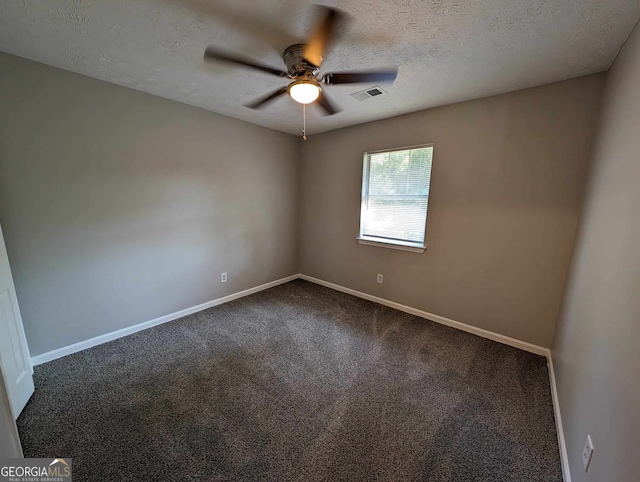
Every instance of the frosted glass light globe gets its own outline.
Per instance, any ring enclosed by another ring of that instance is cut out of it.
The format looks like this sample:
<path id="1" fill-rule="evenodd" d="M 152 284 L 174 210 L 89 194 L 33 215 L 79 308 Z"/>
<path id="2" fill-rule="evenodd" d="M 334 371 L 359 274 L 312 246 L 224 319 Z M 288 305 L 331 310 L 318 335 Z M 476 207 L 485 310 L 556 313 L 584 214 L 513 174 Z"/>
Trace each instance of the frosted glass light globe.
<path id="1" fill-rule="evenodd" d="M 292 84 L 289 88 L 289 94 L 293 100 L 299 103 L 304 104 L 308 104 L 316 100 L 319 96 L 320 92 L 320 88 L 316 85 L 314 83 L 301 81 L 297 83 Z"/>

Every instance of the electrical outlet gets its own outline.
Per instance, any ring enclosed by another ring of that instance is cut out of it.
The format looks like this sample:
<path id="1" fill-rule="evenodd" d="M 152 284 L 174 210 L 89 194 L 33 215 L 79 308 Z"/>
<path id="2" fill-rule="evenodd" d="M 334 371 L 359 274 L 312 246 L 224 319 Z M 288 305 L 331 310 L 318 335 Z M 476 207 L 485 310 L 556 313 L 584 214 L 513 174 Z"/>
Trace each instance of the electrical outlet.
<path id="1" fill-rule="evenodd" d="M 582 459 L 584 467 L 585 472 L 587 472 L 589 468 L 592 458 L 594 450 L 592 440 L 590 435 L 588 435 L 585 444 L 582 454 Z"/>
<path id="2" fill-rule="evenodd" d="M 377 283 L 382 284 L 383 282 L 383 274 L 377 274 Z"/>
<path id="3" fill-rule="evenodd" d="M 228 273 L 225 272 L 221 273 L 221 281 L 222 283 L 226 283 L 227 281 L 227 274 Z"/>

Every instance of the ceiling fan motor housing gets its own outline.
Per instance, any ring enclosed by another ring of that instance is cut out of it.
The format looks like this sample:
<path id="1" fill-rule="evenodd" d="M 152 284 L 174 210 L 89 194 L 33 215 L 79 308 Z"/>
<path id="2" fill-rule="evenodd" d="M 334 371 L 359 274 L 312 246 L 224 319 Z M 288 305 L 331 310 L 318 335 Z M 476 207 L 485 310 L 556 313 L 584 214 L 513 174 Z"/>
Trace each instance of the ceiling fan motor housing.
<path id="1" fill-rule="evenodd" d="M 297 78 L 303 76 L 307 76 L 311 75 L 314 79 L 318 74 L 320 69 L 319 68 L 308 63 L 303 56 L 304 44 L 296 44 L 288 47 L 283 54 L 283 59 L 287 69 L 287 74 L 292 78 Z"/>

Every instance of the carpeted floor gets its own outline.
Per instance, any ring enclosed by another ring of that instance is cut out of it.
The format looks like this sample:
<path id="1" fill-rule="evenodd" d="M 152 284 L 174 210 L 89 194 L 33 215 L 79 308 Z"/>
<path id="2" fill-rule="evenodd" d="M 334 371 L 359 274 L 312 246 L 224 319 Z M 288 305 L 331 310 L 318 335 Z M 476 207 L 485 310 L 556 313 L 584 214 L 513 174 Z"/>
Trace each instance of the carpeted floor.
<path id="1" fill-rule="evenodd" d="M 73 457 L 74 481 L 287 480 L 307 481 L 324 480 L 362 481 L 385 480 L 517 482 L 562 480 L 546 360 L 541 357 L 300 280 L 285 284 L 34 368 L 36 391 L 18 421 L 25 457 Z"/>

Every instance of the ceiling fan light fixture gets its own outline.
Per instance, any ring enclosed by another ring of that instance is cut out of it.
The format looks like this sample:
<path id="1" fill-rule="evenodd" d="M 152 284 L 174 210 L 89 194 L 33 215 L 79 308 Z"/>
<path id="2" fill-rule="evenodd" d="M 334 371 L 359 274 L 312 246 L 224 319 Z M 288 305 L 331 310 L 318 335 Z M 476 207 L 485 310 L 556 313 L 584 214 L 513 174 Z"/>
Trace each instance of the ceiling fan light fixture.
<path id="1" fill-rule="evenodd" d="M 301 104 L 308 104 L 314 102 L 319 97 L 321 89 L 317 82 L 306 80 L 300 80 L 289 85 L 288 92 L 291 98 L 295 101 Z"/>

